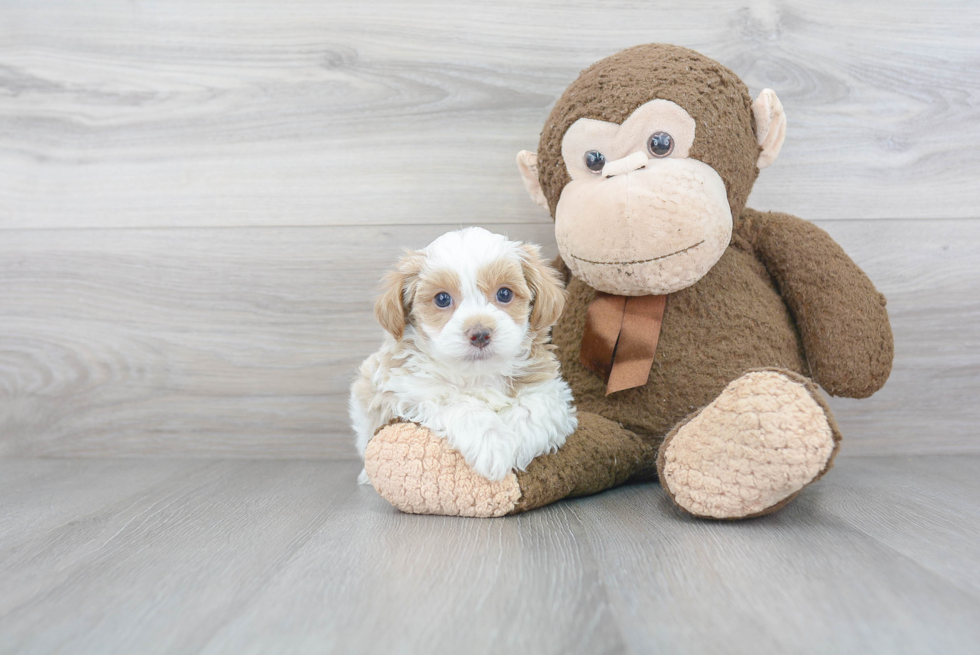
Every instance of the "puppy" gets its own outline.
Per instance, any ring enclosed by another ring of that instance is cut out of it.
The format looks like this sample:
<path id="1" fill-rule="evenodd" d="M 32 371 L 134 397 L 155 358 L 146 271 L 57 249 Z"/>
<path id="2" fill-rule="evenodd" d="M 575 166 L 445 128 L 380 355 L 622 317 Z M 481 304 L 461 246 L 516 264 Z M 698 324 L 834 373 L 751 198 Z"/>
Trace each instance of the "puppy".
<path id="1" fill-rule="evenodd" d="M 577 426 L 571 391 L 561 377 L 548 333 L 564 308 L 565 292 L 557 272 L 544 262 L 537 246 L 514 241 L 475 226 L 443 235 L 421 251 L 409 251 L 383 280 L 383 293 L 375 306 L 376 317 L 388 334 L 381 349 L 364 361 L 352 386 L 349 409 L 359 452 L 363 458 L 367 443 L 380 428 L 393 421 L 417 422 L 447 440 L 476 472 L 491 480 L 501 480 L 514 468 L 523 470 L 536 456 L 557 450 Z M 358 482 L 369 483 L 363 470 Z"/>

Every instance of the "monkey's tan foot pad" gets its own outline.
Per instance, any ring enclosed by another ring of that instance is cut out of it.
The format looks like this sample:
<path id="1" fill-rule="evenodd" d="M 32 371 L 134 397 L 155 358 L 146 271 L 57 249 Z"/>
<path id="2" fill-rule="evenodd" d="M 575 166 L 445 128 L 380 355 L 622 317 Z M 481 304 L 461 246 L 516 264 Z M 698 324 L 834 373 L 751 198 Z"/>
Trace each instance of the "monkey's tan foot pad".
<path id="1" fill-rule="evenodd" d="M 365 454 L 365 470 L 373 486 L 381 496 L 399 510 L 407 513 L 475 517 L 500 517 L 512 511 L 521 497 L 521 491 L 515 474 L 511 472 L 502 481 L 492 482 L 473 471 L 459 452 L 429 430 L 411 423 L 398 423 L 384 427 L 368 443 Z"/>
<path id="2" fill-rule="evenodd" d="M 767 370 L 750 372 L 730 383 L 714 401 L 667 436 L 657 458 L 661 483 L 677 505 L 695 516 L 720 519 L 744 518 L 764 514 L 779 508 L 828 469 L 836 449 L 836 427 L 813 383 L 793 373 Z"/>

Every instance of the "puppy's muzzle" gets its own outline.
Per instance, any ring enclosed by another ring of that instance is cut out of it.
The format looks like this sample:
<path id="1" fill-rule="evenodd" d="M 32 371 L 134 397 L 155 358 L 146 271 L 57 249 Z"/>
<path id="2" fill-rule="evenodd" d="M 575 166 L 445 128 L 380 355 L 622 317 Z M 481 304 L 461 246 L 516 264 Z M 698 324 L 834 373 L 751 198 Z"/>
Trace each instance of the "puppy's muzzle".
<path id="1" fill-rule="evenodd" d="M 490 343 L 492 331 L 486 328 L 478 325 L 466 331 L 466 335 L 472 345 L 480 349 L 482 349 Z"/>

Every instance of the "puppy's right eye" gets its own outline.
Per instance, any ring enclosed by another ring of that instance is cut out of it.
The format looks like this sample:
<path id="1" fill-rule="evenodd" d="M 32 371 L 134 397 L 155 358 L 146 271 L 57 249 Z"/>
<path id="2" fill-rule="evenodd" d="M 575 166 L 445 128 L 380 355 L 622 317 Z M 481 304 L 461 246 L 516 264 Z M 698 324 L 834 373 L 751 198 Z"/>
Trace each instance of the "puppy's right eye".
<path id="1" fill-rule="evenodd" d="M 444 292 L 440 292 L 434 297 L 434 301 L 437 307 L 444 308 L 449 307 L 452 302 L 452 297 L 448 293 Z"/>

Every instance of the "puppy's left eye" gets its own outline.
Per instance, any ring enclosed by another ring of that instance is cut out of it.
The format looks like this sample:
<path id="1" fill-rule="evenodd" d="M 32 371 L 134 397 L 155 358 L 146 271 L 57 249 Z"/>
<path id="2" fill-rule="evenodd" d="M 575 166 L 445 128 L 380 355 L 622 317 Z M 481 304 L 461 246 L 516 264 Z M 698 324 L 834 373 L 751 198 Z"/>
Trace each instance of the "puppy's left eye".
<path id="1" fill-rule="evenodd" d="M 497 291 L 496 297 L 498 302 L 503 303 L 509 303 L 513 298 L 513 292 L 509 288 L 503 287 Z"/>
<path id="2" fill-rule="evenodd" d="M 452 297 L 448 293 L 444 292 L 440 292 L 434 297 L 434 301 L 437 307 L 444 308 L 449 307 L 452 301 Z"/>

